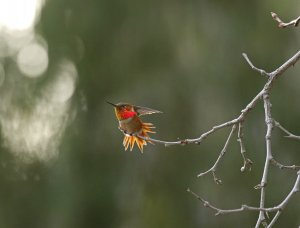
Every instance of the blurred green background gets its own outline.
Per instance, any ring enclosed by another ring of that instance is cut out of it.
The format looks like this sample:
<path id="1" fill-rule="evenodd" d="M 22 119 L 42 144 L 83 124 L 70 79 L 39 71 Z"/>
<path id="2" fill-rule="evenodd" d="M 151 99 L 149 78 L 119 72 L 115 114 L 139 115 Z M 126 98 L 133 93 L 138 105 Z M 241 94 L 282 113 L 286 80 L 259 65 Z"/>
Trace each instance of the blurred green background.
<path id="1" fill-rule="evenodd" d="M 223 1 L 219 0 L 155 1 L 63 0 L 31 1 L 41 4 L 30 15 L 36 16 L 30 21 L 24 12 L 31 8 L 29 1 L 6 1 L 2 4 L 14 3 L 8 10 L 2 5 L 2 15 L 14 15 L 18 23 L 3 23 L 0 27 L 0 189 L 0 227 L 8 228 L 21 227 L 70 228 L 89 227 L 147 228 L 158 227 L 254 227 L 258 213 L 248 212 L 215 217 L 214 212 L 206 208 L 186 191 L 188 187 L 215 205 L 222 208 L 238 208 L 242 203 L 258 207 L 260 192 L 252 188 L 260 182 L 265 157 L 264 142 L 265 128 L 262 103 L 249 115 L 245 123 L 245 144 L 248 155 L 254 163 L 251 172 L 241 173 L 242 161 L 238 142 L 234 136 L 217 173 L 224 183 L 220 186 L 215 184 L 211 175 L 197 179 L 197 174 L 211 167 L 223 146 L 230 129 L 224 129 L 211 136 L 200 145 L 166 147 L 162 145 L 146 146 L 142 155 L 136 147 L 132 152 L 125 152 L 122 143 L 123 138 L 111 107 L 105 101 L 118 102 L 123 101 L 160 110 L 165 113 L 142 118 L 155 124 L 157 132 L 154 138 L 165 140 L 172 140 L 197 137 L 215 125 L 235 118 L 264 85 L 266 79 L 250 69 L 240 54 L 245 51 L 257 66 L 272 72 L 298 50 L 300 42 L 299 28 L 278 29 L 270 14 L 271 10 L 287 21 L 300 15 L 299 1 L 293 0 L 281 1 Z M 271 97 L 274 118 L 291 131 L 300 134 L 300 108 L 299 101 L 300 69 L 299 63 L 293 68 L 289 69 L 273 88 Z M 267 193 L 266 206 L 271 207 L 282 201 L 294 184 L 296 173 L 271 167 Z M 273 152 L 276 159 L 285 164 L 300 164 L 299 143 L 284 138 L 281 131 L 273 129 Z M 300 223 L 299 211 L 300 199 L 296 194 L 274 227 L 298 227 Z"/>

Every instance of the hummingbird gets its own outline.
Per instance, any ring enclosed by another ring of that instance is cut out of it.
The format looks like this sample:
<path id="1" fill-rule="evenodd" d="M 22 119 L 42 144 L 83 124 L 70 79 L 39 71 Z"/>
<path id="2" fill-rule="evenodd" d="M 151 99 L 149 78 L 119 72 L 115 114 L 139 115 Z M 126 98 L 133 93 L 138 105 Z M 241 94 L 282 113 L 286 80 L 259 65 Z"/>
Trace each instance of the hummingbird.
<path id="1" fill-rule="evenodd" d="M 149 138 L 148 133 L 157 133 L 151 129 L 155 128 L 152 123 L 144 123 L 139 116 L 157 113 L 162 113 L 161 111 L 155 110 L 150 108 L 138 106 L 127 103 L 119 103 L 115 104 L 110 102 L 106 102 L 113 106 L 115 111 L 116 117 L 119 122 L 119 129 L 123 132 L 124 136 L 123 144 L 125 148 L 125 152 L 130 145 L 130 150 L 132 152 L 135 142 L 142 153 L 143 151 L 143 146 L 147 144 L 147 140 L 143 139 L 137 136 L 145 138 Z M 153 144 L 150 140 L 149 142 Z"/>

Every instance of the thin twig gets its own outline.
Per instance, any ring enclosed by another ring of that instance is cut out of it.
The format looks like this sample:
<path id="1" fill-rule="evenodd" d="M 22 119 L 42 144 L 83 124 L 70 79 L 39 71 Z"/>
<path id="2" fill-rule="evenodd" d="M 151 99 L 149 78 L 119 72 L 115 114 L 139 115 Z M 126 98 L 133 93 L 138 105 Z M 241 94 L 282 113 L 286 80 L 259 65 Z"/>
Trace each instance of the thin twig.
<path id="1" fill-rule="evenodd" d="M 138 137 L 147 141 L 150 141 L 154 143 L 162 144 L 166 146 L 179 145 L 196 144 L 198 145 L 205 139 L 210 135 L 221 129 L 234 125 L 244 120 L 249 112 L 253 110 L 253 109 L 261 98 L 263 94 L 264 90 L 263 88 L 255 97 L 254 97 L 246 107 L 242 110 L 240 115 L 236 118 L 218 125 L 213 126 L 210 130 L 204 133 L 197 138 L 191 139 L 185 139 L 177 141 L 166 141 L 154 139 L 149 137 L 144 137 L 139 135 L 135 135 Z"/>
<path id="2" fill-rule="evenodd" d="M 242 53 L 243 56 L 252 69 L 258 72 L 263 76 L 270 77 L 270 74 L 265 71 L 265 70 L 257 68 L 258 67 L 255 67 L 248 57 L 246 53 Z"/>
<path id="3" fill-rule="evenodd" d="M 287 205 L 289 201 L 290 201 L 292 197 L 295 193 L 299 192 L 300 186 L 300 171 L 298 171 L 297 174 L 297 178 L 294 185 L 292 189 L 285 199 L 277 206 L 279 209 L 276 214 L 273 218 L 268 227 L 269 228 L 271 228 L 275 223 L 283 210 Z"/>
<path id="4" fill-rule="evenodd" d="M 284 165 L 280 163 L 276 160 L 273 158 L 271 160 L 271 164 L 278 167 L 278 168 L 283 169 L 299 170 L 300 168 L 300 166 L 294 165 L 289 165 L 291 166 L 287 165 Z"/>
<path id="5" fill-rule="evenodd" d="M 280 214 L 281 211 L 286 207 L 288 203 L 292 198 L 292 197 L 295 193 L 299 192 L 300 184 L 300 171 L 298 171 L 296 180 L 293 187 L 289 193 L 281 203 L 276 206 L 267 208 L 263 207 L 254 207 L 246 205 L 242 205 L 240 208 L 232 209 L 221 209 L 213 205 L 188 188 L 187 192 L 191 193 L 193 196 L 202 202 L 204 206 L 209 208 L 215 211 L 215 215 L 221 215 L 240 212 L 249 211 L 259 211 L 263 213 L 276 212 L 278 213 L 273 217 L 273 218 L 268 227 L 271 228 L 272 226 L 278 218 Z"/>
<path id="6" fill-rule="evenodd" d="M 295 140 L 300 140 L 300 136 L 297 136 L 288 131 L 288 130 L 281 125 L 278 121 L 274 120 L 273 119 L 274 126 L 281 130 L 282 131 L 288 135 L 284 136 L 287 138 L 297 139 Z M 289 165 L 291 166 L 285 165 L 284 165 L 279 162 L 273 158 L 272 157 L 271 162 L 272 164 L 280 168 L 281 169 L 286 169 L 299 170 L 300 168 L 300 166 L 294 165 Z"/>
<path id="7" fill-rule="evenodd" d="M 272 72 L 270 73 L 273 79 L 270 83 L 272 83 L 289 68 L 292 66 L 294 66 L 296 63 L 300 58 L 300 50 L 295 54 L 294 55 L 294 56 L 289 59 L 278 68 Z"/>
<path id="8" fill-rule="evenodd" d="M 297 27 L 299 24 L 300 20 L 300 16 L 297 18 L 286 23 L 282 21 L 276 13 L 272 12 L 271 11 L 271 15 L 274 20 L 278 22 L 278 27 L 283 28 L 290 26 L 292 26 Z"/>
<path id="9" fill-rule="evenodd" d="M 246 151 L 243 138 L 244 137 L 243 132 L 243 121 L 239 122 L 238 133 L 238 137 L 237 141 L 238 141 L 240 145 L 241 155 L 243 159 L 243 166 L 241 168 L 241 172 L 250 171 L 252 171 L 251 170 L 253 163 L 250 159 L 246 157 Z"/>
<path id="10" fill-rule="evenodd" d="M 221 179 L 217 178 L 216 174 L 216 170 L 222 158 L 225 154 L 228 146 L 231 139 L 232 135 L 234 132 L 236 128 L 236 125 L 233 125 L 228 137 L 223 148 L 220 153 L 219 156 L 214 164 L 211 168 L 204 172 L 197 175 L 197 177 L 200 177 L 205 175 L 211 172 L 213 174 L 214 180 L 217 184 L 221 184 L 222 183 Z"/>
<path id="11" fill-rule="evenodd" d="M 231 126 L 239 122 L 240 121 L 239 118 L 238 118 L 226 122 L 219 125 L 214 126 L 208 131 L 204 133 L 199 137 L 194 139 L 187 139 L 176 141 L 167 141 L 159 140 L 148 137 L 143 137 L 139 135 L 137 135 L 138 137 L 147 141 L 150 141 L 154 143 L 163 144 L 166 146 L 179 145 L 195 144 L 199 144 L 210 135 L 223 128 Z"/>
<path id="12" fill-rule="evenodd" d="M 287 134 L 285 137 L 288 138 L 299 140 L 300 140 L 300 136 L 295 135 L 290 132 L 285 128 L 278 122 L 274 120 L 274 125 L 282 131 Z"/>

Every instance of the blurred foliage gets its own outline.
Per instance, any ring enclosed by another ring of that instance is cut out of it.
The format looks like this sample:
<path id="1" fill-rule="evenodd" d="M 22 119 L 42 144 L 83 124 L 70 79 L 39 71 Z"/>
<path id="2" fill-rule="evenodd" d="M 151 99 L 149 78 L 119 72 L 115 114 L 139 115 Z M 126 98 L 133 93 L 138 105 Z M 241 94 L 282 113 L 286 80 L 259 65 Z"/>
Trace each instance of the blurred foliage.
<path id="1" fill-rule="evenodd" d="M 216 185 L 210 175 L 197 180 L 196 175 L 212 166 L 224 144 L 230 129 L 224 129 L 211 136 L 199 146 L 191 145 L 183 147 L 165 147 L 161 145 L 148 145 L 142 154 L 135 148 L 133 152 L 124 152 L 122 140 L 112 108 L 106 104 L 106 100 L 113 102 L 125 101 L 161 110 L 164 114 L 144 117 L 157 126 L 156 138 L 167 140 L 190 137 L 196 137 L 214 125 L 234 118 L 265 83 L 265 79 L 251 70 L 240 54 L 245 51 L 256 65 L 269 71 L 276 68 L 296 52 L 300 44 L 299 29 L 278 29 L 269 12 L 277 12 L 285 21 L 299 15 L 299 2 L 295 0 L 279 2 L 258 0 L 247 2 L 232 0 L 145 1 L 47 0 L 35 29 L 48 42 L 49 68 L 40 81 L 32 86 L 32 97 L 20 95 L 20 99 L 32 99 L 48 80 L 61 59 L 68 59 L 74 63 L 78 72 L 78 79 L 69 112 L 75 112 L 60 141 L 59 155 L 50 161 L 33 161 L 27 164 L 13 155 L 3 142 L 0 153 L 0 227 L 73 227 L 119 227 L 123 228 L 144 227 L 254 227 L 258 213 L 251 212 L 215 217 L 214 213 L 186 192 L 187 186 L 213 204 L 223 208 L 236 208 L 243 204 L 259 206 L 259 192 L 252 188 L 260 182 L 264 161 L 264 139 L 265 129 L 262 103 L 258 105 L 245 121 L 245 142 L 248 156 L 255 162 L 251 173 L 239 173 L 242 163 L 238 143 L 233 139 L 217 173 L 223 181 L 223 186 Z M 300 69 L 298 64 L 276 82 L 271 98 L 274 118 L 293 132 L 300 134 L 300 107 L 296 99 L 299 95 Z M 296 176 L 294 172 L 279 170 L 272 166 L 267 191 L 267 206 L 274 206 L 283 199 L 292 187 Z M 282 133 L 275 129 L 273 144 L 275 158 L 287 164 L 300 164 L 299 143 L 282 138 Z M 276 227 L 296 227 L 300 225 L 299 211 L 300 199 L 296 196 L 281 215 Z M 22 93 L 16 88 L 15 94 Z"/>

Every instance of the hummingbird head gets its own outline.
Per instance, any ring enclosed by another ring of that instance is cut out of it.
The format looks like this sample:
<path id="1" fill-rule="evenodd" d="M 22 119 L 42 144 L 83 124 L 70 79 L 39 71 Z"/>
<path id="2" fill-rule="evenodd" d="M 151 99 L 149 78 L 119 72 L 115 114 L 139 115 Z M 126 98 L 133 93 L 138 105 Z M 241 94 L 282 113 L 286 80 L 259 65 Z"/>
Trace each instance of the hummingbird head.
<path id="1" fill-rule="evenodd" d="M 107 103 L 113 106 L 114 106 L 116 116 L 118 120 L 122 120 L 130 118 L 136 115 L 138 115 L 137 114 L 134 109 L 134 106 L 130 104 L 126 103 L 119 103 L 115 104 L 107 101 Z"/>

